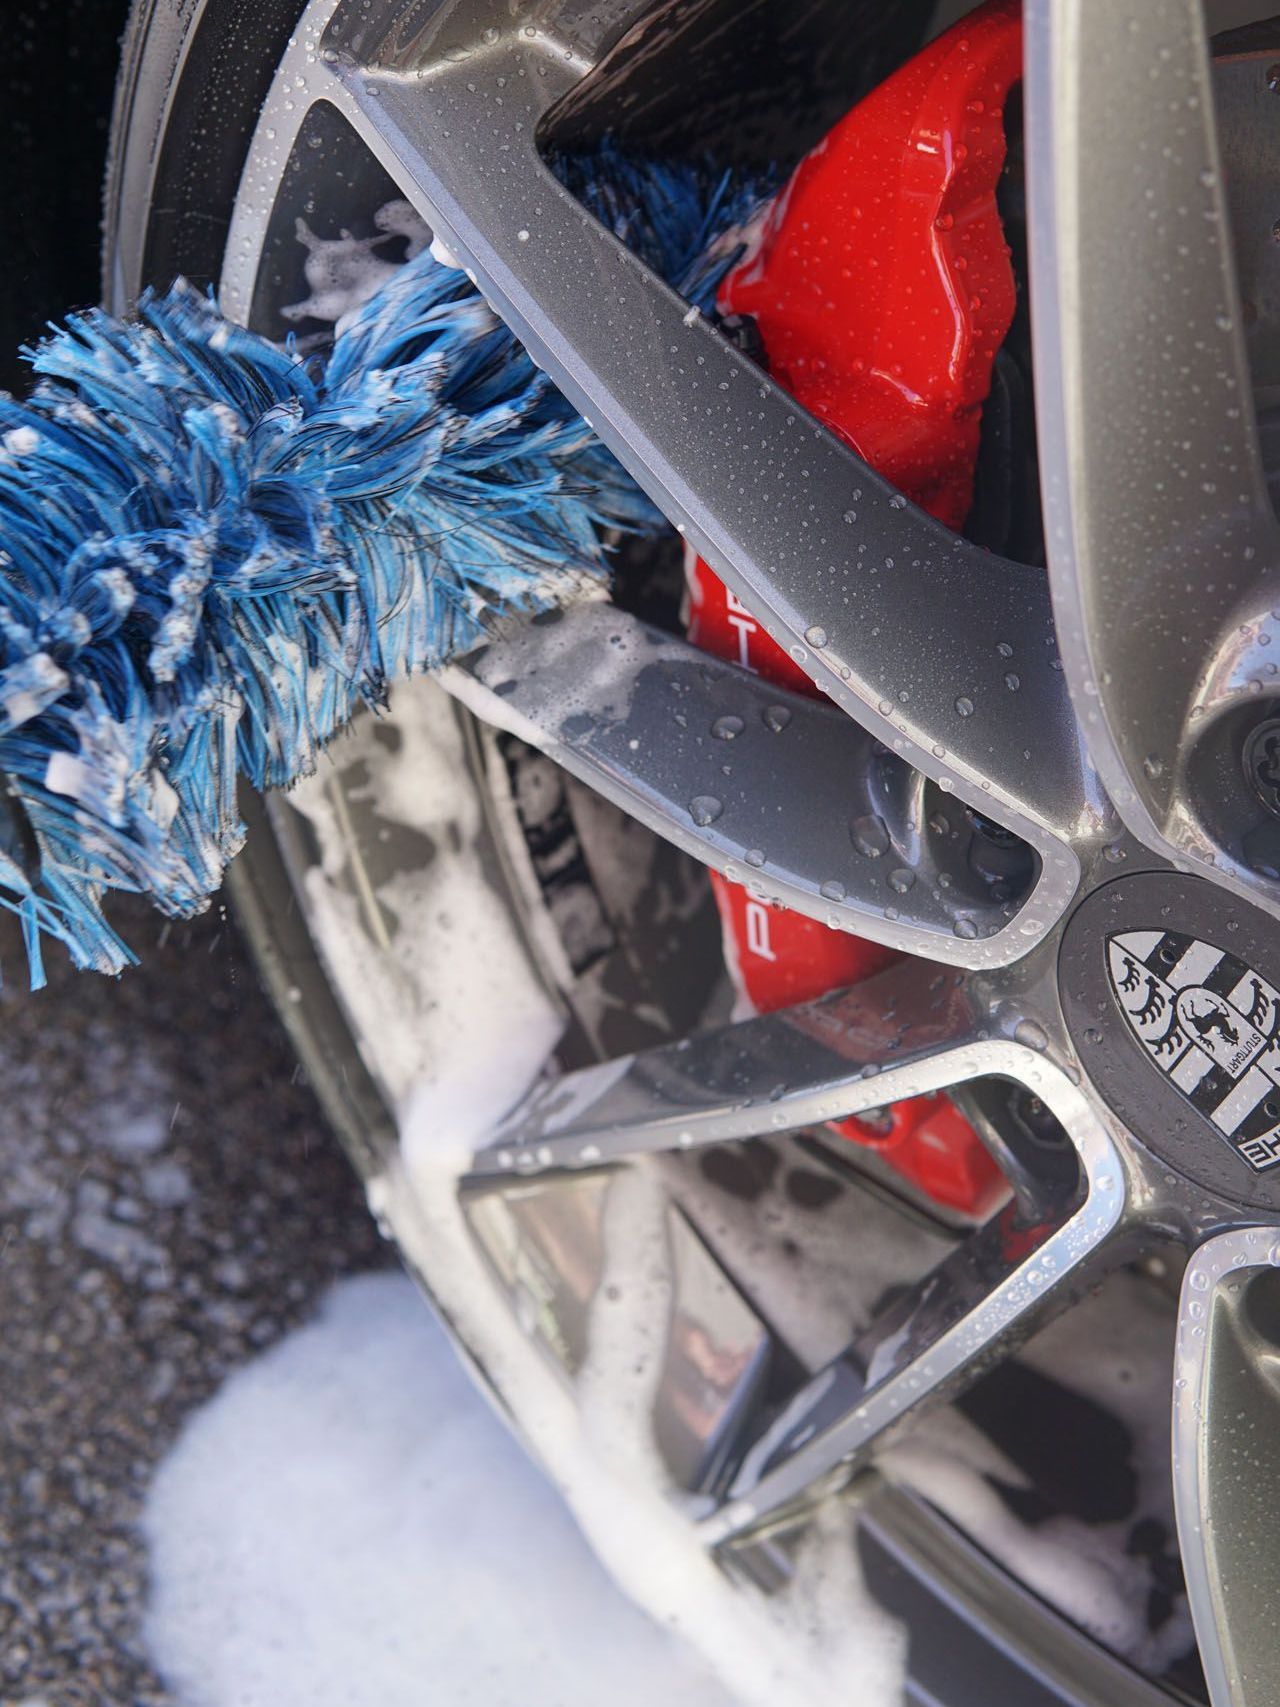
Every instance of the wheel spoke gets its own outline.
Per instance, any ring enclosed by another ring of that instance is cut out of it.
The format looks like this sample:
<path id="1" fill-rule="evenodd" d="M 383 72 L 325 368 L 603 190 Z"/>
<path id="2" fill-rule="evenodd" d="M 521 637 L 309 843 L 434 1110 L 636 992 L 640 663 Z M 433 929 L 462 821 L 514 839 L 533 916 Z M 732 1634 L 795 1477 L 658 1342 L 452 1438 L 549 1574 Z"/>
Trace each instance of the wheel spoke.
<path id="1" fill-rule="evenodd" d="M 1274 592 L 1256 590 L 1280 563 L 1277 532 L 1262 476 L 1217 136 L 1207 44 L 1198 0 L 1133 0 L 1098 8 L 1080 0 L 1030 0 L 1027 10 L 1027 122 L 1040 450 L 1052 585 L 1063 655 L 1086 738 L 1124 819 L 1147 844 L 1211 863 L 1190 752 L 1219 714 L 1262 684 Z"/>
<path id="2" fill-rule="evenodd" d="M 1042 575 L 970 546 L 905 501 L 704 321 L 691 320 L 685 304 L 581 208 L 541 161 L 533 141 L 540 121 L 589 66 L 580 38 L 568 55 L 546 24 L 517 28 L 498 0 L 460 0 L 437 13 L 428 60 L 356 65 L 344 47 L 327 71 L 310 71 L 310 91 L 335 101 L 532 352 L 671 519 L 829 696 L 917 767 L 992 815 L 1075 875 L 1064 840 L 1096 829 L 1066 687 L 1055 662 L 1050 604 Z"/>
<path id="3" fill-rule="evenodd" d="M 974 1077 L 983 1070 L 985 1012 L 976 1005 L 964 976 L 915 961 L 894 966 L 847 991 L 568 1075 L 538 1089 L 473 1161 L 472 1174 L 534 1173 L 556 1168 L 592 1166 L 649 1152 L 737 1140 L 828 1121 Z"/>
<path id="4" fill-rule="evenodd" d="M 1018 959 L 1066 907 L 1071 893 L 1058 865 L 1045 869 L 1026 846 L 992 846 L 965 810 L 830 704 L 791 694 L 604 604 L 587 604 L 556 620 L 525 624 L 445 673 L 443 683 L 483 719 L 509 728 L 686 851 L 746 885 L 767 926 L 767 908 L 776 903 L 898 948 L 967 967 Z"/>
<path id="5" fill-rule="evenodd" d="M 1280 1499 L 1280 1277 L 1275 1227 L 1230 1232 L 1208 1242 L 1193 1255 L 1183 1281 L 1176 1357 L 1173 1426 L 1174 1479 L 1179 1539 L 1200 1653 L 1213 1707 L 1264 1707 L 1280 1695 L 1280 1655 L 1274 1639 L 1274 1608 L 1280 1593 L 1280 1562 L 1276 1555 L 1274 1514 Z"/>
<path id="6" fill-rule="evenodd" d="M 844 1475 L 879 1437 L 919 1404 L 938 1398 L 986 1366 L 993 1353 L 1015 1335 L 1029 1330 L 1047 1306 L 1068 1301 L 1067 1277 L 1078 1282 L 1083 1263 L 1097 1270 L 1119 1246 L 1112 1238 L 1123 1212 L 1124 1193 L 1118 1157 L 1109 1138 L 1068 1079 L 1033 1056 L 1036 1091 L 1060 1118 L 1076 1149 L 1081 1167 L 1074 1183 L 1061 1180 L 1038 1221 L 1029 1223 L 1013 1202 L 954 1249 L 935 1270 L 886 1309 L 845 1351 L 812 1377 L 746 1449 L 725 1506 L 703 1525 L 707 1541 L 716 1544 L 826 1487 L 833 1476 Z M 981 1071 L 1023 1076 L 1029 1065 L 1018 1046 L 982 1044 L 972 1051 Z"/>

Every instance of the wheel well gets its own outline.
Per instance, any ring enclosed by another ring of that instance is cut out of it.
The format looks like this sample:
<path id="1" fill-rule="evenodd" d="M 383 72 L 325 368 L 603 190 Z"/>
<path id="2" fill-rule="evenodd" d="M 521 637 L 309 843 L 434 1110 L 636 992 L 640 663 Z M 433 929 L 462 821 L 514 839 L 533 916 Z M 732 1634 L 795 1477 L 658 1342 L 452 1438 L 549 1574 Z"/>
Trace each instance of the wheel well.
<path id="1" fill-rule="evenodd" d="M 26 370 L 17 353 L 21 344 L 39 336 L 48 319 L 98 300 L 102 185 L 121 34 L 128 10 L 127 0 L 46 0 L 42 5 L 23 7 L 5 41 L 5 97 L 0 113 L 5 170 L 0 179 L 0 226 L 5 236 L 4 266 L 0 269 L 0 386 L 24 389 Z"/>

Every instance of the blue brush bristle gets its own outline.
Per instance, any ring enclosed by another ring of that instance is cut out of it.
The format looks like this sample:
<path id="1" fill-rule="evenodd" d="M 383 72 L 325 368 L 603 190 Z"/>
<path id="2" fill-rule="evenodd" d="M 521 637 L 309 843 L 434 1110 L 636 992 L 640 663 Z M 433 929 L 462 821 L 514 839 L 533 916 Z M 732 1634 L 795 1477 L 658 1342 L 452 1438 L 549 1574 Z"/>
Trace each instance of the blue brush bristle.
<path id="1" fill-rule="evenodd" d="M 0 904 L 21 916 L 33 985 L 42 984 L 41 937 L 60 939 L 77 965 L 115 972 L 135 959 L 101 910 L 107 891 L 143 892 L 166 914 L 185 917 L 204 908 L 245 835 L 235 801 L 238 777 L 259 788 L 290 783 L 313 770 L 319 750 L 361 705 L 383 706 L 394 677 L 433 668 L 477 643 L 494 615 L 544 609 L 607 568 L 602 529 L 648 529 L 657 520 L 647 500 L 460 273 L 422 255 L 402 267 L 337 336 L 326 359 L 309 359 L 223 320 L 210 300 L 185 284 L 144 298 L 131 322 L 95 310 L 71 317 L 27 356 L 40 379 L 30 399 L 0 403 L 0 763 L 39 860 L 0 842 Z M 722 238 L 758 205 L 758 186 L 735 189 L 696 167 L 638 166 L 612 150 L 591 160 L 559 163 L 567 184 L 680 291 L 706 310 L 734 253 Z"/>

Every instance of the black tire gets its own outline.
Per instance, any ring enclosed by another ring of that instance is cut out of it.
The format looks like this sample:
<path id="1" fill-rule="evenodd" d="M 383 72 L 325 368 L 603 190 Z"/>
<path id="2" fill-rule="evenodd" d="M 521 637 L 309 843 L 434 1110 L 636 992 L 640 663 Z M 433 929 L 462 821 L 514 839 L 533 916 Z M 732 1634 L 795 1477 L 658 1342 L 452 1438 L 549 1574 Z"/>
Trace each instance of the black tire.
<path id="1" fill-rule="evenodd" d="M 6 167 L 0 186 L 0 207 L 6 239 L 4 267 L 0 269 L 0 385 L 17 392 L 25 388 L 28 373 L 18 354 L 20 345 L 38 337 L 50 319 L 97 299 L 103 163 L 127 0 L 46 0 L 41 4 L 12 8 L 16 16 L 6 19 L 5 96 L 0 121 Z"/>

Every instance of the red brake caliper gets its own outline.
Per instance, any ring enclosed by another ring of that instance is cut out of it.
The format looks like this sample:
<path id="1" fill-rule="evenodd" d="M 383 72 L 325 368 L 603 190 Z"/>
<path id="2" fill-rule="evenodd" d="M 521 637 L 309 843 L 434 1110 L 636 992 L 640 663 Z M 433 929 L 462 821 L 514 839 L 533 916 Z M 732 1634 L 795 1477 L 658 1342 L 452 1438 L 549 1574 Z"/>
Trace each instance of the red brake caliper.
<path id="1" fill-rule="evenodd" d="M 993 0 L 925 49 L 867 97 L 805 159 L 769 211 L 759 249 L 725 278 L 718 305 L 722 315 L 751 317 L 771 375 L 908 497 L 954 529 L 962 526 L 971 503 L 981 415 L 995 356 L 1014 316 L 1015 285 L 994 192 L 1005 157 L 1003 103 L 1022 66 L 1019 0 Z M 862 980 L 900 957 L 895 951 L 754 899 L 745 889 L 716 875 L 714 881 L 730 966 L 740 990 L 757 1011 L 769 1011 Z M 940 1203 L 981 1215 L 1002 1190 L 999 1171 L 963 1116 L 945 1096 L 929 1095 L 894 1104 L 880 1119 L 852 1118 L 835 1128 L 846 1137 L 881 1148 L 895 1167 Z M 799 692 L 816 693 L 814 686 L 700 558 L 689 562 L 689 637 L 704 648 Z"/>

